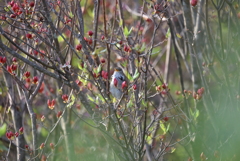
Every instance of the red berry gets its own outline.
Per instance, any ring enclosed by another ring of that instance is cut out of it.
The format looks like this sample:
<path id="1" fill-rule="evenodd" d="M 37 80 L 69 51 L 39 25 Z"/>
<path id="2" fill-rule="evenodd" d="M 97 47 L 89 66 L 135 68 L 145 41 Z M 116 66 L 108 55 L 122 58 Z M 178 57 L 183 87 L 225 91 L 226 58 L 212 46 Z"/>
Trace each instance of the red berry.
<path id="1" fill-rule="evenodd" d="M 48 100 L 47 103 L 48 106 L 51 110 L 54 109 L 56 102 L 56 100 L 54 98 L 52 101 Z"/>
<path id="2" fill-rule="evenodd" d="M 27 78 L 24 80 L 28 83 L 32 82 L 31 81 L 31 78 Z"/>
<path id="3" fill-rule="evenodd" d="M 24 74 L 25 77 L 28 78 L 30 77 L 31 73 L 28 71 L 27 70 Z"/>
<path id="4" fill-rule="evenodd" d="M 163 121 L 167 121 L 166 122 L 170 119 L 167 117 L 162 118 L 165 120 Z"/>
<path id="5" fill-rule="evenodd" d="M 93 39 L 89 39 L 88 42 L 89 45 L 91 45 L 93 41 L 91 40 Z"/>
<path id="6" fill-rule="evenodd" d="M 33 83 L 36 84 L 38 83 L 38 78 L 39 77 L 35 76 L 33 78 Z"/>
<path id="7" fill-rule="evenodd" d="M 103 58 L 101 58 L 100 61 L 102 64 L 105 64 L 106 60 Z"/>
<path id="8" fill-rule="evenodd" d="M 12 8 L 13 6 L 15 3 L 16 2 L 12 1 L 9 3 Z"/>
<path id="9" fill-rule="evenodd" d="M 126 45 L 124 47 L 124 51 L 127 52 L 131 51 L 130 50 L 130 47 Z"/>
<path id="10" fill-rule="evenodd" d="M 15 137 L 18 137 L 19 135 L 19 133 L 17 131 L 15 134 Z"/>
<path id="11" fill-rule="evenodd" d="M 57 116 L 58 119 L 62 114 L 62 111 L 59 111 L 56 116 Z"/>
<path id="12" fill-rule="evenodd" d="M 199 0 L 191 0 L 190 3 L 194 8 L 197 4 L 199 2 L 197 1 Z"/>
<path id="13" fill-rule="evenodd" d="M 6 20 L 6 16 L 5 15 L 1 15 L 0 18 L 0 20 Z"/>
<path id="14" fill-rule="evenodd" d="M 88 31 L 88 35 L 91 36 L 93 35 L 93 31 L 89 30 L 91 31 Z"/>
<path id="15" fill-rule="evenodd" d="M 18 12 L 19 8 L 20 9 L 17 3 L 14 3 L 13 7 L 12 5 L 12 8 L 15 13 Z"/>
<path id="16" fill-rule="evenodd" d="M 167 89 L 168 88 L 168 84 L 164 83 L 163 85 L 162 83 L 162 87 L 163 89 Z"/>
<path id="17" fill-rule="evenodd" d="M 24 130 L 22 126 L 19 130 L 19 133 L 22 134 L 23 134 L 23 130 Z"/>
<path id="18" fill-rule="evenodd" d="M 40 149 L 43 149 L 45 145 L 43 142 L 40 146 Z"/>
<path id="19" fill-rule="evenodd" d="M 102 71 L 101 74 L 101 75 L 106 81 L 108 78 L 108 73 L 106 71 Z"/>
<path id="20" fill-rule="evenodd" d="M 38 55 L 38 51 L 36 50 L 33 51 L 34 55 L 38 56 L 36 55 Z"/>
<path id="21" fill-rule="evenodd" d="M 51 149 L 54 149 L 54 145 L 55 144 L 51 143 L 50 144 Z"/>
<path id="22" fill-rule="evenodd" d="M 42 123 L 45 119 L 45 116 L 43 114 L 41 117 L 41 118 Z"/>
<path id="23" fill-rule="evenodd" d="M 7 66 L 7 70 L 11 75 L 13 71 L 12 70 L 10 66 Z"/>
<path id="24" fill-rule="evenodd" d="M 163 96 L 167 95 L 167 94 L 166 90 L 162 90 L 161 93 Z"/>
<path id="25" fill-rule="evenodd" d="M 27 145 L 24 146 L 26 147 L 24 148 L 29 149 L 29 146 Z"/>
<path id="26" fill-rule="evenodd" d="M 119 40 L 119 44 L 122 45 L 123 43 L 122 39 L 120 42 Z"/>
<path id="27" fill-rule="evenodd" d="M 27 33 L 26 36 L 28 39 L 32 39 L 33 38 L 32 35 L 33 34 Z"/>
<path id="28" fill-rule="evenodd" d="M 12 64 L 10 67 L 12 71 L 18 70 L 17 69 L 17 65 L 16 64 Z"/>
<path id="29" fill-rule="evenodd" d="M 6 61 L 6 57 L 1 57 L 0 55 L 0 63 L 4 64 Z"/>
<path id="30" fill-rule="evenodd" d="M 77 85 L 80 86 L 82 85 L 82 82 L 80 80 L 76 80 Z"/>
<path id="31" fill-rule="evenodd" d="M 12 14 L 11 13 L 10 18 L 16 18 L 16 14 Z"/>
<path id="32" fill-rule="evenodd" d="M 160 85 L 156 86 L 156 91 L 160 92 L 162 90 Z"/>
<path id="33" fill-rule="evenodd" d="M 31 7 L 34 7 L 35 3 L 33 1 L 29 3 L 30 8 Z"/>
<path id="34" fill-rule="evenodd" d="M 101 40 L 104 40 L 105 38 L 105 36 L 103 34 L 101 37 Z"/>
<path id="35" fill-rule="evenodd" d="M 6 133 L 6 137 L 10 140 L 13 139 L 14 135 L 15 134 L 11 131 Z"/>
<path id="36" fill-rule="evenodd" d="M 12 60 L 13 62 L 17 62 L 17 58 L 15 57 L 13 57 Z"/>
<path id="37" fill-rule="evenodd" d="M 205 87 L 200 87 L 202 88 L 198 89 L 197 94 L 202 95 L 203 94 L 205 89 L 203 88 Z"/>
<path id="38" fill-rule="evenodd" d="M 67 103 L 68 99 L 68 95 L 64 94 L 65 95 L 62 95 L 63 102 L 66 103 Z"/>
<path id="39" fill-rule="evenodd" d="M 79 52 L 82 48 L 82 45 L 80 44 L 79 43 L 76 47 L 76 48 Z"/>
<path id="40" fill-rule="evenodd" d="M 137 85 L 135 84 L 132 86 L 133 90 L 136 90 L 137 89 Z"/>

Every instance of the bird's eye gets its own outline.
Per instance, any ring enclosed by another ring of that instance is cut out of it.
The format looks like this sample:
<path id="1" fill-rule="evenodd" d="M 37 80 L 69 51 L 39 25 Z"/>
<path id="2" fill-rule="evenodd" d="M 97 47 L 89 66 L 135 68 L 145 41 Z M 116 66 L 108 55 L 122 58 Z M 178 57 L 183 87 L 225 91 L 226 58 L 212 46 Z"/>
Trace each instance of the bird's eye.
<path id="1" fill-rule="evenodd" d="M 122 81 L 124 81 L 124 77 L 122 76 L 121 76 L 118 78 Z"/>

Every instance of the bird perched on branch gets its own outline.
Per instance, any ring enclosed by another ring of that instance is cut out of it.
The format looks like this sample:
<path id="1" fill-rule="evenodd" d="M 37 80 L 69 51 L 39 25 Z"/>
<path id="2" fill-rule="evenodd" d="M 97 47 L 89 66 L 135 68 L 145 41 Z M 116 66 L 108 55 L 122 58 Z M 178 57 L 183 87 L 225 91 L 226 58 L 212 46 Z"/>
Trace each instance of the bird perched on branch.
<path id="1" fill-rule="evenodd" d="M 110 91 L 113 96 L 117 99 L 120 100 L 124 92 L 127 88 L 127 79 L 122 70 L 120 67 L 116 67 L 114 70 L 114 72 L 112 76 L 112 79 L 110 85 Z"/>

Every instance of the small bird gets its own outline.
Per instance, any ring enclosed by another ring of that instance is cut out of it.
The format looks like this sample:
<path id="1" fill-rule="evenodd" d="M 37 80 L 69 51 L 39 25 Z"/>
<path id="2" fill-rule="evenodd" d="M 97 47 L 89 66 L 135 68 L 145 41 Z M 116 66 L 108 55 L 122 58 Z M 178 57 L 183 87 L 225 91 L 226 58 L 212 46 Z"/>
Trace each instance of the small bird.
<path id="1" fill-rule="evenodd" d="M 121 68 L 120 67 L 116 67 L 114 70 L 114 72 L 112 76 L 112 79 L 110 85 L 110 91 L 113 96 L 117 99 L 120 100 L 123 94 L 124 89 L 128 86 L 127 85 L 126 77 L 123 72 Z"/>

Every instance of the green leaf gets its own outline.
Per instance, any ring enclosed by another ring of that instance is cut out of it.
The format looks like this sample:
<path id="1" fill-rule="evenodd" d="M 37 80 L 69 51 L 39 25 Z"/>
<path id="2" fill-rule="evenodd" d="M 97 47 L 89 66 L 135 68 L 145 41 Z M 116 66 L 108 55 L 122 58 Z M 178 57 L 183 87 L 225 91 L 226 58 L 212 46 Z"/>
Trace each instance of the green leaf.
<path id="1" fill-rule="evenodd" d="M 131 27 L 131 29 L 129 31 L 127 36 L 130 35 L 131 31 L 132 33 L 133 27 Z"/>
<path id="2" fill-rule="evenodd" d="M 71 12 L 69 12 L 69 17 L 72 18 L 74 17 L 74 14 Z"/>
<path id="3" fill-rule="evenodd" d="M 178 33 L 176 33 L 176 35 L 178 38 L 182 38 L 180 34 Z"/>
<path id="4" fill-rule="evenodd" d="M 172 147 L 171 150 L 171 152 L 169 153 L 171 153 L 175 152 L 176 148 Z"/>
<path id="5" fill-rule="evenodd" d="M 131 108 L 133 105 L 132 101 L 130 100 L 127 104 L 127 108 Z"/>
<path id="6" fill-rule="evenodd" d="M 160 125 L 160 126 L 163 131 L 163 135 L 165 135 L 169 129 L 170 128 L 170 124 L 169 122 L 166 126 L 161 120 Z"/>
<path id="7" fill-rule="evenodd" d="M 194 119 L 196 120 L 198 118 L 199 114 L 199 110 L 197 108 L 194 114 Z"/>
<path id="8" fill-rule="evenodd" d="M 127 38 L 128 30 L 128 29 L 125 25 L 124 30 L 124 34 Z"/>
<path id="9" fill-rule="evenodd" d="M 4 134 L 5 135 L 7 127 L 6 123 L 4 123 L 0 128 L 0 136 L 1 138 Z"/>
<path id="10" fill-rule="evenodd" d="M 10 11 L 10 7 L 4 7 L 4 9 L 7 13 L 8 12 Z"/>
<path id="11" fill-rule="evenodd" d="M 64 38 L 66 38 L 66 36 L 63 32 L 61 36 L 60 34 L 57 38 L 60 43 L 64 42 Z"/>
<path id="12" fill-rule="evenodd" d="M 169 122 L 166 129 L 166 133 L 168 131 L 170 127 L 170 123 Z"/>
<path id="13" fill-rule="evenodd" d="M 143 45 L 141 47 L 140 52 L 141 52 L 145 51 L 146 47 L 146 44 L 144 42 Z"/>
<path id="14" fill-rule="evenodd" d="M 93 18 L 94 16 L 94 10 L 92 10 L 88 9 L 87 11 L 90 17 Z"/>
<path id="15" fill-rule="evenodd" d="M 95 102 L 94 98 L 93 98 L 89 95 L 87 95 L 88 99 L 93 102 Z"/>
<path id="16" fill-rule="evenodd" d="M 123 20 L 121 19 L 119 23 L 119 26 L 122 26 L 123 24 Z"/>
<path id="17" fill-rule="evenodd" d="M 132 26 L 130 30 L 128 30 L 128 29 L 125 25 L 124 30 L 124 34 L 127 38 L 129 36 L 132 31 L 133 27 Z"/>
<path id="18" fill-rule="evenodd" d="M 142 100 L 142 105 L 146 107 L 147 107 L 147 103 L 143 98 Z"/>
<path id="19" fill-rule="evenodd" d="M 97 69 L 97 73 L 100 73 L 102 69 L 102 65 L 100 64 Z"/>
<path id="20" fill-rule="evenodd" d="M 165 36 L 167 38 L 169 38 L 171 34 L 170 32 L 170 28 L 168 28 L 168 30 Z"/>
<path id="21" fill-rule="evenodd" d="M 139 77 L 140 74 L 137 69 L 134 74 L 133 79 L 134 80 Z"/>
<path id="22" fill-rule="evenodd" d="M 161 120 L 160 125 L 161 130 L 162 128 L 163 134 L 163 135 L 166 134 L 167 130 L 166 132 L 166 128 L 163 122 Z"/>
<path id="23" fill-rule="evenodd" d="M 132 77 L 126 70 L 125 76 L 126 74 L 126 76 L 130 82 L 134 79 Z"/>

